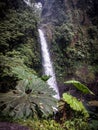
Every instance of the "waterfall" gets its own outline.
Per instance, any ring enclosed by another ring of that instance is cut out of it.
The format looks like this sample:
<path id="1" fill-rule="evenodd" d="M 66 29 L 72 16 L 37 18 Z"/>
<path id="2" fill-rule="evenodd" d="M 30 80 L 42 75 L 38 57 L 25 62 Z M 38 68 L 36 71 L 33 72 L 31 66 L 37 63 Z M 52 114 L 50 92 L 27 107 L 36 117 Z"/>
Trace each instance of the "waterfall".
<path id="1" fill-rule="evenodd" d="M 51 88 L 53 88 L 56 92 L 58 94 L 54 95 L 55 98 L 60 99 L 59 93 L 58 89 L 55 75 L 52 64 L 50 57 L 50 56 L 47 43 L 43 32 L 41 29 L 38 29 L 40 40 L 42 55 L 43 60 L 42 63 L 45 75 L 50 76 L 49 80 L 47 82 Z"/>
<path id="2" fill-rule="evenodd" d="M 32 6 L 30 0 L 24 0 L 24 1 L 28 6 Z"/>
<path id="3" fill-rule="evenodd" d="M 41 2 L 35 3 L 36 2 L 32 2 L 29 0 L 23 0 L 27 5 L 33 9 L 37 10 L 35 9 L 37 9 L 41 10 L 42 8 L 42 6 Z"/>

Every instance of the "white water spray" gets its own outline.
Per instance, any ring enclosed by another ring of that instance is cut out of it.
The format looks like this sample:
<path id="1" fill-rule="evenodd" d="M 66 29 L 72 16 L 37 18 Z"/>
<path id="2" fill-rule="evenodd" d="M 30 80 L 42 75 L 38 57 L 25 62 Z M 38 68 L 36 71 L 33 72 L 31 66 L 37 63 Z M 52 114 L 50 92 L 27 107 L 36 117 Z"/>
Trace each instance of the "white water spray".
<path id="1" fill-rule="evenodd" d="M 58 89 L 55 75 L 52 64 L 50 57 L 50 56 L 47 43 L 43 32 L 40 28 L 38 31 L 39 33 L 41 48 L 43 61 L 42 65 L 43 63 L 43 67 L 45 75 L 50 76 L 51 76 L 48 81 L 49 86 L 55 90 L 57 94 L 54 96 L 55 98 L 60 99 L 59 93 Z"/>
<path id="2" fill-rule="evenodd" d="M 36 9 L 34 10 L 38 9 L 41 10 L 42 9 L 42 5 L 41 2 L 35 3 L 36 2 L 32 2 L 29 0 L 24 0 L 24 1 L 29 7 L 34 8 Z"/>

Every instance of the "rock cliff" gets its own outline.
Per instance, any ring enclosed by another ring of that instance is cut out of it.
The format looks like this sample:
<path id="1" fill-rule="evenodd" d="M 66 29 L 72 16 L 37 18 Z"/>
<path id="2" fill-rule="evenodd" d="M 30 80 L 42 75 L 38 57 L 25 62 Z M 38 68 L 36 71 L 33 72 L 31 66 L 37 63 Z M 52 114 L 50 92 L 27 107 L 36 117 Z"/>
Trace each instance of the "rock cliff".
<path id="1" fill-rule="evenodd" d="M 98 64 L 97 66 L 98 58 L 98 8 L 98 1 L 96 0 L 46 0 L 44 1 L 39 1 L 45 3 L 43 4 L 42 17 L 42 23 L 44 27 L 46 30 L 46 35 L 48 40 L 50 44 L 49 45 L 51 51 L 51 55 L 53 59 L 58 82 L 59 86 L 62 86 L 64 81 L 74 78 L 81 81 L 82 82 L 90 87 L 97 95 L 98 93 L 96 87 L 98 84 L 97 80 L 98 78 L 98 70 L 97 72 Z M 67 88 L 65 87 L 64 86 L 62 91 L 63 91 Z"/>
<path id="2" fill-rule="evenodd" d="M 47 1 L 43 0 L 39 0 L 37 1 L 42 2 L 43 6 L 42 16 L 43 18 L 43 22 L 45 23 L 49 22 L 56 23 L 60 24 L 65 22 L 69 20 L 71 22 L 75 22 L 75 23 L 79 22 L 81 24 L 86 24 L 84 23 L 88 24 L 89 21 L 87 20 L 89 19 L 94 22 L 95 22 L 94 19 L 97 15 L 98 17 L 98 8 L 97 10 L 98 5 L 98 1 L 96 0 L 45 0 Z"/>

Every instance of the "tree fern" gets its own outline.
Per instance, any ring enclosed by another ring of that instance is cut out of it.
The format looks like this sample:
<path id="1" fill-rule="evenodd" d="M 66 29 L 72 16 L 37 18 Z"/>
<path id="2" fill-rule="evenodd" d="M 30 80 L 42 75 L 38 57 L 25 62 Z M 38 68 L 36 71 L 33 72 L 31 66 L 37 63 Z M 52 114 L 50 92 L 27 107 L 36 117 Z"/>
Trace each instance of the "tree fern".
<path id="1" fill-rule="evenodd" d="M 52 114 L 53 110 L 52 107 L 56 107 L 56 99 L 54 98 L 53 97 L 54 94 L 56 94 L 51 87 L 50 89 L 49 86 L 42 80 L 27 70 L 21 67 L 17 67 L 13 69 L 13 73 L 16 74 L 19 79 L 21 79 L 18 83 L 16 87 L 16 90 L 11 91 L 7 93 L 0 93 L 0 108 L 1 108 L 3 113 L 5 114 L 8 113 L 8 115 L 16 118 L 20 118 L 32 116 L 32 117 L 36 115 L 37 116 L 47 116 L 48 114 Z"/>

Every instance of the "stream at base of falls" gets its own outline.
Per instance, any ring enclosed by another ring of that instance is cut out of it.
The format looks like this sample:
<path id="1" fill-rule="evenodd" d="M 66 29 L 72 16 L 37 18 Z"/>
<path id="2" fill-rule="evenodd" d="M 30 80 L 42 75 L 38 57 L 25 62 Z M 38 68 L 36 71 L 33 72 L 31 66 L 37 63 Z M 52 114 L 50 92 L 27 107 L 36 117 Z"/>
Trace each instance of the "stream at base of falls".
<path id="1" fill-rule="evenodd" d="M 40 41 L 41 47 L 42 61 L 43 68 L 44 70 L 44 74 L 48 76 L 50 76 L 50 77 L 47 82 L 50 87 L 54 89 L 57 94 L 53 96 L 57 99 L 60 99 L 59 92 L 56 80 L 55 74 L 53 68 L 53 66 L 51 60 L 49 51 L 47 43 L 43 30 L 39 29 L 38 29 Z"/>

